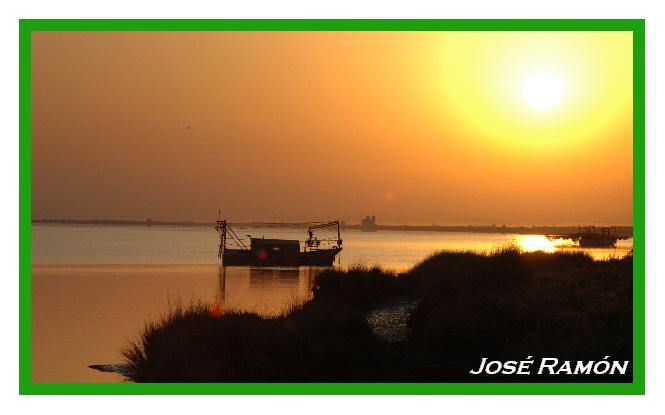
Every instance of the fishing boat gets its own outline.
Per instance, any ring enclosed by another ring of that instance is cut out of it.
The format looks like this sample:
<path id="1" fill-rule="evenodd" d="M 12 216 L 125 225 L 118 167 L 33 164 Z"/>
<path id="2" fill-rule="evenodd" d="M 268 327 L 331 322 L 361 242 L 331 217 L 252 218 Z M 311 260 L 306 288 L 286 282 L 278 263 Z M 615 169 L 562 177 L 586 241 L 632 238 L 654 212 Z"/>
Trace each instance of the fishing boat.
<path id="1" fill-rule="evenodd" d="M 297 240 L 256 238 L 249 236 L 249 247 L 235 232 L 226 220 L 217 220 L 215 228 L 219 232 L 220 240 L 218 256 L 223 266 L 331 266 L 342 248 L 342 240 L 340 234 L 340 221 L 325 222 L 310 224 L 307 229 L 307 239 L 303 241 Z M 315 231 L 336 226 L 337 238 L 320 239 L 315 235 Z"/>
<path id="2" fill-rule="evenodd" d="M 556 235 L 555 237 L 572 240 L 577 243 L 581 247 L 614 247 L 619 239 L 628 239 L 630 235 L 618 235 L 615 227 L 598 227 L 591 225 L 593 226 L 578 226 L 578 232 L 564 235 Z"/>
<path id="3" fill-rule="evenodd" d="M 571 235 L 571 239 L 576 240 L 579 244 L 580 247 L 614 247 L 618 240 L 617 236 L 612 234 L 611 229 L 607 227 L 596 228 L 595 226 L 587 226 L 585 227 L 580 227 L 580 231 L 576 234 Z"/>

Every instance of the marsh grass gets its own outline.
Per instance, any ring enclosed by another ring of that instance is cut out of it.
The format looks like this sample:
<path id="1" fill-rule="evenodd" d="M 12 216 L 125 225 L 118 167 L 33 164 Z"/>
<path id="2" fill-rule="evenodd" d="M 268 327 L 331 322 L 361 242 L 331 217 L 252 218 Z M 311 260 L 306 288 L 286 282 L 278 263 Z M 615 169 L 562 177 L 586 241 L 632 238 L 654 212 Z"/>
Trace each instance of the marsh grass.
<path id="1" fill-rule="evenodd" d="M 413 280 L 420 301 L 409 320 L 414 344 L 418 344 L 426 358 L 431 376 L 438 371 L 450 372 L 453 379 L 466 379 L 465 372 L 478 363 L 481 357 L 500 360 L 519 360 L 528 357 L 556 357 L 563 360 L 598 360 L 609 354 L 615 360 L 632 360 L 632 256 L 598 262 L 580 251 L 549 253 L 538 252 L 524 253 L 511 246 L 486 255 L 467 253 L 442 253 L 428 258 L 412 269 L 404 278 Z M 558 381 L 567 380 L 559 375 Z"/>
<path id="2" fill-rule="evenodd" d="M 210 313 L 211 305 L 200 301 L 172 304 L 168 312 L 146 325 L 141 335 L 129 343 L 123 354 L 129 368 L 128 379 L 141 382 L 308 381 L 497 381 L 496 377 L 471 377 L 467 371 L 477 367 L 482 357 L 509 360 L 548 357 L 575 360 L 598 360 L 610 354 L 612 360 L 630 360 L 632 353 L 632 256 L 596 261 L 582 252 L 523 252 L 513 246 L 481 254 L 470 252 L 443 252 L 430 256 L 406 272 L 398 274 L 373 266 L 359 264 L 344 270 L 334 269 L 323 271 L 314 279 L 312 300 L 303 302 L 295 298 L 275 317 L 227 309 L 222 313 Z M 384 304 L 407 297 L 418 303 L 408 316 L 409 340 L 397 343 L 387 343 L 372 333 L 367 321 L 368 313 Z M 575 378 L 557 377 L 555 381 L 629 381 L 630 373 L 622 378 Z M 517 377 L 505 380 L 526 381 Z"/>
<path id="3" fill-rule="evenodd" d="M 268 316 L 228 309 L 223 314 L 211 313 L 211 304 L 199 300 L 184 306 L 177 302 L 171 304 L 168 311 L 159 318 L 145 324 L 142 334 L 129 342 L 123 353 L 127 379 L 138 382 L 241 382 L 325 380 L 334 381 L 345 379 L 386 378 L 379 373 L 387 351 L 382 342 L 373 336 L 366 320 L 366 310 L 334 299 L 304 302 L 294 299 L 280 315 Z"/>

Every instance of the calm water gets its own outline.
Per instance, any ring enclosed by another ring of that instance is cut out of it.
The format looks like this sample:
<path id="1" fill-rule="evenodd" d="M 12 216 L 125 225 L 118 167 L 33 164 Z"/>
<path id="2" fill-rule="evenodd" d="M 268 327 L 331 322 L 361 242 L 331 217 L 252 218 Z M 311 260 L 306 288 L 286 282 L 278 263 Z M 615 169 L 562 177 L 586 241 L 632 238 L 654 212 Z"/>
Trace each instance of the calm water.
<path id="1" fill-rule="evenodd" d="M 216 261 L 218 237 L 213 229 L 202 227 L 164 227 L 69 225 L 47 225 L 33 224 L 32 231 L 32 349 L 33 382 L 112 382 L 121 380 L 118 375 L 96 372 L 86 367 L 91 364 L 117 363 L 121 361 L 120 352 L 128 339 L 139 334 L 146 320 L 155 318 L 168 309 L 169 302 L 203 299 L 219 304 L 223 309 L 250 310 L 265 314 L 279 313 L 292 303 L 309 297 L 311 283 L 319 268 L 278 268 L 220 267 Z M 541 236 L 523 236 L 504 234 L 381 231 L 369 233 L 349 230 L 343 232 L 344 246 L 338 265 L 344 267 L 356 263 L 377 264 L 396 270 L 407 269 L 434 252 L 445 249 L 487 251 L 514 243 L 532 250 L 580 249 L 573 247 L 558 247 Z M 307 236 L 305 230 L 278 228 L 235 228 L 237 234 L 301 240 Z M 632 247 L 632 240 L 622 241 L 614 249 L 594 249 L 587 251 L 597 259 L 625 255 Z M 321 238 L 334 235 L 319 234 Z"/>

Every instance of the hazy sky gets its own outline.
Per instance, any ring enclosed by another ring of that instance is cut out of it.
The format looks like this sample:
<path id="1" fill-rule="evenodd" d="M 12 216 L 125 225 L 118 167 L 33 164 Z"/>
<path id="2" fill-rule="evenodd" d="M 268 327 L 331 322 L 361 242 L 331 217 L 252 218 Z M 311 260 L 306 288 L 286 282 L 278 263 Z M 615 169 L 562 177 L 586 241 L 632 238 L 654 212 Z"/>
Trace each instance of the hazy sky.
<path id="1" fill-rule="evenodd" d="M 32 198 L 34 218 L 109 218 L 214 221 L 218 208 L 229 220 L 321 220 L 333 217 L 357 223 L 361 214 L 376 215 L 379 223 L 446 224 L 525 224 L 632 223 L 632 34 L 628 32 L 200 32 L 32 33 Z"/>

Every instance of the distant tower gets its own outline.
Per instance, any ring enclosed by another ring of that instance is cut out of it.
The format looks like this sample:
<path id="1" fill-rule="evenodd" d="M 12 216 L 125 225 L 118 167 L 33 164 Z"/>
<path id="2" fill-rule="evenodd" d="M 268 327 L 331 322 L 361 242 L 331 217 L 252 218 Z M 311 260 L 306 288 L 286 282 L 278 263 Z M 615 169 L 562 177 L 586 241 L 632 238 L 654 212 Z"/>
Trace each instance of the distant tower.
<path id="1" fill-rule="evenodd" d="M 363 220 L 361 217 L 361 222 L 360 229 L 363 231 L 375 231 L 377 226 L 376 223 L 376 216 L 371 216 L 367 215 Z"/>

